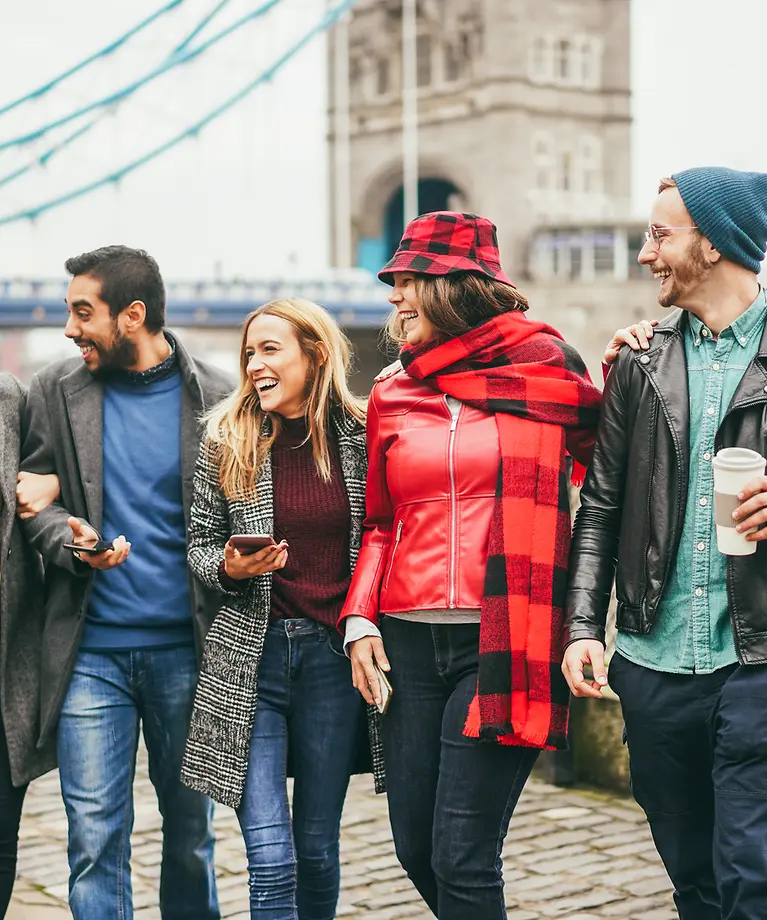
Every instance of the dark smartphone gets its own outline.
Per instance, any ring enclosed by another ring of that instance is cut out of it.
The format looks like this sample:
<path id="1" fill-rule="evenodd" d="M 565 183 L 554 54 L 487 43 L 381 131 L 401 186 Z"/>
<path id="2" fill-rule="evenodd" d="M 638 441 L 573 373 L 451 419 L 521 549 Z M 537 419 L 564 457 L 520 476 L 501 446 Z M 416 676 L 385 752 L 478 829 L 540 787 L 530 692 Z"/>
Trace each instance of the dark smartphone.
<path id="1" fill-rule="evenodd" d="M 100 539 L 87 542 L 83 544 L 67 543 L 63 544 L 63 548 L 69 549 L 74 552 L 80 552 L 93 555 L 102 553 L 114 549 L 112 541 L 108 541 Z"/>
<path id="2" fill-rule="evenodd" d="M 243 555 L 249 555 L 269 546 L 276 545 L 274 539 L 271 535 L 248 535 L 234 534 L 229 539 L 229 543 L 239 552 Z"/>

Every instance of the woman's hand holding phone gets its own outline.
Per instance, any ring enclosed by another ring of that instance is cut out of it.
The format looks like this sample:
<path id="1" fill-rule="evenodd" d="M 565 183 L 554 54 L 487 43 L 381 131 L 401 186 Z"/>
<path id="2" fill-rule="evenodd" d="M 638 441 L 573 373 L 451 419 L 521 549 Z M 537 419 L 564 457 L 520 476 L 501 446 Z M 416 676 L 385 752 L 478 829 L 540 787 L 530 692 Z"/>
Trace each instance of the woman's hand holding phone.
<path id="1" fill-rule="evenodd" d="M 69 517 L 68 522 L 73 534 L 72 543 L 64 546 L 83 546 L 83 551 L 78 553 L 77 549 L 72 550 L 78 558 L 94 569 L 105 570 L 115 568 L 124 562 L 130 553 L 131 545 L 122 534 L 111 542 L 112 548 L 99 553 L 87 552 L 88 548 L 98 544 L 100 538 L 96 531 L 75 517 Z"/>
<path id="2" fill-rule="evenodd" d="M 277 544 L 272 544 L 253 553 L 242 553 L 229 542 L 225 546 L 224 551 L 225 573 L 234 580 L 241 580 L 261 575 L 284 567 L 288 557 L 288 545 L 284 540 Z"/>

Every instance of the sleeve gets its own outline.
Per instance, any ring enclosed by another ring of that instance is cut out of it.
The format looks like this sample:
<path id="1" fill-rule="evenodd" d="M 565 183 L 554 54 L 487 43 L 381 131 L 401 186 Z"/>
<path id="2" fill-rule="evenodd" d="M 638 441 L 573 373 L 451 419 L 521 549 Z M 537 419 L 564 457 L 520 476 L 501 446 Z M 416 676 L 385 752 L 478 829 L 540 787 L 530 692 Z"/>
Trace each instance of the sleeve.
<path id="1" fill-rule="evenodd" d="M 605 626 L 617 561 L 630 441 L 625 394 L 627 386 L 626 375 L 630 369 L 628 361 L 624 361 L 608 375 L 593 457 L 581 494 L 581 506 L 576 515 L 570 557 L 570 570 L 565 627 L 565 645 L 586 638 L 605 642 Z"/>
<path id="2" fill-rule="evenodd" d="M 32 381 L 22 413 L 21 436 L 21 455 L 20 470 L 41 474 L 59 474 L 56 465 L 47 399 L 39 379 L 36 375 Z M 56 565 L 78 576 L 89 576 L 92 571 L 90 567 L 76 559 L 71 551 L 63 548 L 63 544 L 72 540 L 72 532 L 67 520 L 72 514 L 57 500 L 35 516 L 20 522 L 24 534 L 29 543 L 40 553 L 47 563 Z"/>
<path id="3" fill-rule="evenodd" d="M 373 387 L 368 406 L 367 430 L 368 468 L 366 487 L 366 515 L 361 549 L 349 591 L 339 621 L 339 627 L 343 632 L 342 621 L 348 616 L 360 616 L 377 624 L 379 613 L 379 598 L 385 563 L 391 546 L 393 521 L 393 511 L 387 483 L 385 443 L 382 435 L 377 398 L 377 386 Z"/>
<path id="4" fill-rule="evenodd" d="M 370 636 L 380 638 L 381 634 L 380 629 L 370 620 L 364 617 L 354 615 L 347 617 L 344 621 L 345 629 L 343 649 L 348 656 L 348 646 L 352 643 L 362 638 Z"/>
<path id="5" fill-rule="evenodd" d="M 190 517 L 188 559 L 191 570 L 208 588 L 225 594 L 240 595 L 241 589 L 230 589 L 224 585 L 219 575 L 224 559 L 224 548 L 231 534 L 227 502 L 219 483 L 219 466 L 217 445 L 206 437 L 201 444 L 194 476 L 192 505 Z"/>

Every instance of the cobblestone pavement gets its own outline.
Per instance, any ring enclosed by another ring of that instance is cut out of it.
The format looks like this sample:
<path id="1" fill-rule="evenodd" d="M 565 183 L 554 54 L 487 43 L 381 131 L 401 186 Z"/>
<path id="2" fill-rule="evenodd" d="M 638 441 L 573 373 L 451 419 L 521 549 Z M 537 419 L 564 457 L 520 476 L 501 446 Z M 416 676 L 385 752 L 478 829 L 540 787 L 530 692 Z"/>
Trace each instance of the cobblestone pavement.
<path id="1" fill-rule="evenodd" d="M 559 789 L 534 780 L 528 784 L 514 816 L 503 852 L 509 920 L 601 920 L 674 920 L 669 880 L 657 857 L 642 814 L 630 800 L 604 794 Z M 343 820 L 342 853 L 342 894 L 338 917 L 347 920 L 428 920 L 432 917 L 401 870 L 394 855 L 384 798 L 373 795 L 370 777 L 354 777 Z M 66 822 L 55 773 L 34 784 L 26 800 L 21 836 L 18 883 L 7 920 L 65 920 L 67 912 Z M 158 920 L 157 891 L 161 843 L 160 820 L 142 756 L 136 783 L 136 815 L 133 849 L 134 902 L 137 920 Z M 216 819 L 218 887 L 223 916 L 229 920 L 248 920 L 247 883 L 243 845 L 234 812 L 219 806 Z"/>

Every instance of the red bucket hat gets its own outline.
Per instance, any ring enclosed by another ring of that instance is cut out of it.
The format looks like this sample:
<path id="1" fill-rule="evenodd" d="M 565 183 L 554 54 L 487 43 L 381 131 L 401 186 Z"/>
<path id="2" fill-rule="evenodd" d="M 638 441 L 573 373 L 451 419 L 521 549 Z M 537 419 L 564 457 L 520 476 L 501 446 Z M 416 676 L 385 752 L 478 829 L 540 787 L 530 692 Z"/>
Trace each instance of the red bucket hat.
<path id="1" fill-rule="evenodd" d="M 397 251 L 378 274 L 380 280 L 393 286 L 393 272 L 409 272 L 433 275 L 444 275 L 456 272 L 473 272 L 515 287 L 501 269 L 496 227 L 491 221 L 473 214 L 447 211 L 435 211 L 420 216 L 408 224 Z"/>

